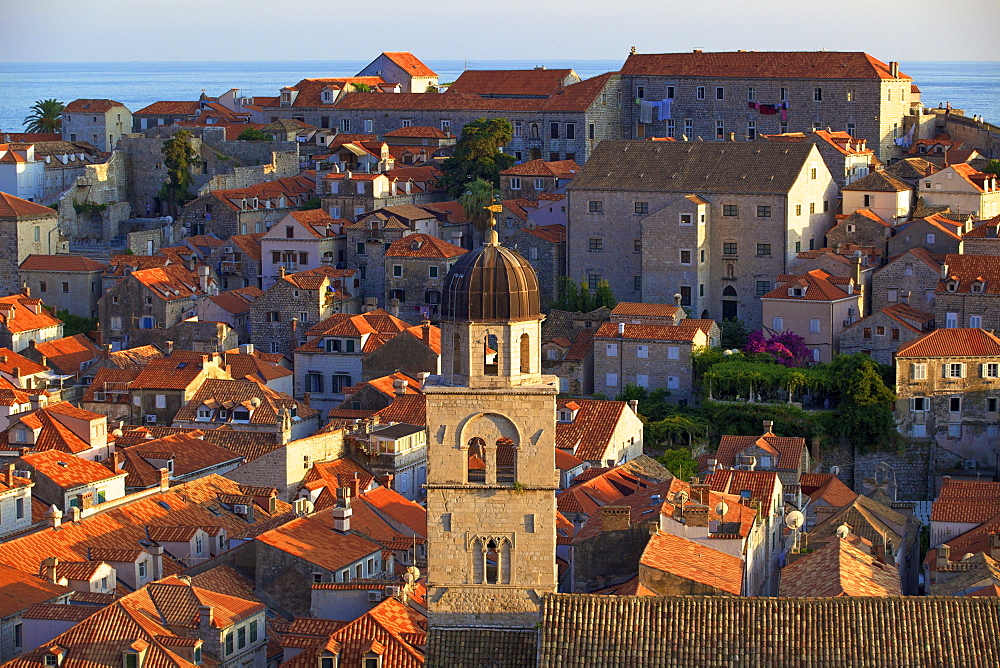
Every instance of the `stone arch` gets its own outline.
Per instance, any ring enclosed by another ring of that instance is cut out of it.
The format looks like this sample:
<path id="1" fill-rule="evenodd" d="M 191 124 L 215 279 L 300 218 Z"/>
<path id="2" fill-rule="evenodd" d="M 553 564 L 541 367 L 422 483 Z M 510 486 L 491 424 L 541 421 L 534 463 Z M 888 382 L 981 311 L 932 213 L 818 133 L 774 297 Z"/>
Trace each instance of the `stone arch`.
<path id="1" fill-rule="evenodd" d="M 467 482 L 482 484 L 486 482 L 486 452 L 485 441 L 479 437 L 474 437 L 468 441 L 467 468 Z"/>
<path id="2" fill-rule="evenodd" d="M 513 545 L 509 536 L 503 535 L 476 535 L 469 541 L 469 548 L 472 558 L 472 578 L 473 584 L 510 584 L 512 571 L 512 553 Z"/>
<path id="3" fill-rule="evenodd" d="M 736 289 L 731 285 L 727 285 L 723 291 L 723 297 L 729 297 L 736 298 L 738 295 Z"/>
<path id="4" fill-rule="evenodd" d="M 508 438 L 515 447 L 523 441 L 515 423 L 505 416 L 497 413 L 480 413 L 468 419 L 462 429 L 462 443 L 468 443 L 472 438 L 479 437 L 487 444 L 493 444 L 502 438 Z"/>
<path id="5" fill-rule="evenodd" d="M 500 365 L 501 353 L 499 349 L 499 338 L 493 333 L 487 332 L 484 337 L 483 342 L 484 375 L 491 376 L 496 376 L 500 375 Z"/>
<path id="6" fill-rule="evenodd" d="M 530 337 L 528 333 L 523 333 L 520 338 L 520 373 L 525 374 L 531 373 L 531 352 Z"/>

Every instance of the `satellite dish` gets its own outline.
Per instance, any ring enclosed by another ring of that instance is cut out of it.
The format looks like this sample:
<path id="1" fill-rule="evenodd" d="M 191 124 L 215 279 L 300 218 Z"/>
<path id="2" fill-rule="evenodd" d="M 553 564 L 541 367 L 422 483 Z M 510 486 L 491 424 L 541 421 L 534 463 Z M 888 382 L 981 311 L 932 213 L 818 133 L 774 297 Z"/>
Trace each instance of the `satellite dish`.
<path id="1" fill-rule="evenodd" d="M 684 491 L 679 491 L 674 498 L 676 504 L 683 506 L 687 501 L 689 497 L 688 492 Z"/>
<path id="2" fill-rule="evenodd" d="M 535 230 L 538 226 L 536 222 L 532 220 L 529 219 L 528 221 L 524 223 L 523 228 L 530 231 Z"/>
<path id="3" fill-rule="evenodd" d="M 785 523 L 788 528 L 795 529 L 799 529 L 803 526 L 805 519 L 804 515 L 799 511 L 795 510 L 788 513 L 785 519 Z"/>
<path id="4" fill-rule="evenodd" d="M 836 529 L 836 535 L 841 539 L 845 539 L 850 535 L 850 529 L 847 525 L 843 524 Z"/>
<path id="5" fill-rule="evenodd" d="M 840 467 L 838 466 L 832 466 L 829 471 L 831 475 L 836 476 L 838 476 L 840 472 Z"/>
<path id="6" fill-rule="evenodd" d="M 723 501 L 718 503 L 715 509 L 717 514 L 721 517 L 725 517 L 729 512 L 729 508 L 728 504 Z"/>
<path id="7" fill-rule="evenodd" d="M 123 436 L 123 431 L 119 428 L 117 428 L 113 430 L 112 434 L 115 438 L 119 438 Z"/>
<path id="8" fill-rule="evenodd" d="M 409 566 L 406 571 L 409 575 L 410 573 L 413 577 L 414 581 L 419 580 L 420 576 L 420 572 L 418 568 L 414 566 Z"/>
<path id="9" fill-rule="evenodd" d="M 973 553 L 967 553 L 962 557 L 962 561 L 965 561 L 971 559 L 975 556 Z"/>

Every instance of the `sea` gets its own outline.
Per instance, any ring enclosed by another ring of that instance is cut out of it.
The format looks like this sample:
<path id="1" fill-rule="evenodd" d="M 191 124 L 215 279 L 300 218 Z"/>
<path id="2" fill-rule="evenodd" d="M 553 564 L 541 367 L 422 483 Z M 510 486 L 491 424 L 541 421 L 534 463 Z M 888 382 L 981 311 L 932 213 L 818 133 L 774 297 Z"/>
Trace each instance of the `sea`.
<path id="1" fill-rule="evenodd" d="M 284 61 L 204 62 L 198 61 L 160 62 L 0 63 L 0 131 L 21 132 L 24 119 L 37 100 L 53 98 L 66 102 L 81 98 L 111 98 L 134 111 L 160 100 L 196 100 L 202 91 L 213 97 L 233 88 L 239 88 L 245 95 L 276 96 L 280 88 L 310 77 L 352 76 L 370 61 Z M 900 63 L 901 70 L 912 77 L 922 92 L 924 106 L 950 105 L 969 116 L 980 115 L 990 122 L 1000 125 L 1000 61 L 948 62 L 917 61 Z M 451 82 L 466 69 L 525 69 L 542 66 L 552 69 L 573 68 L 583 79 L 620 68 L 621 60 L 487 60 L 477 61 L 443 60 L 425 62 L 439 74 L 440 82 Z"/>

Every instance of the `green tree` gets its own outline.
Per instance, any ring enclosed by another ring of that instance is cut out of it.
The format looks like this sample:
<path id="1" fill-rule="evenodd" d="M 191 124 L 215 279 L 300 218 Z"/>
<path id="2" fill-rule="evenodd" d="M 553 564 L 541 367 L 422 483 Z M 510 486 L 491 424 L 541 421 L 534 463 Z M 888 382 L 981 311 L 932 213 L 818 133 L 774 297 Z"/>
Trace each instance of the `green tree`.
<path id="1" fill-rule="evenodd" d="M 61 310 L 56 313 L 56 317 L 63 321 L 64 325 L 64 336 L 68 337 L 78 334 L 90 335 L 90 333 L 96 329 L 97 323 L 97 319 L 93 318 L 87 318 L 73 314 L 66 310 Z"/>
<path id="2" fill-rule="evenodd" d="M 749 332 L 745 324 L 742 320 L 733 318 L 724 320 L 720 323 L 721 335 L 721 344 L 723 348 L 742 348 L 747 344 Z"/>
<path id="3" fill-rule="evenodd" d="M 494 188 L 499 188 L 499 173 L 515 164 L 513 156 L 501 152 L 500 148 L 510 142 L 513 135 L 513 129 L 509 121 L 503 118 L 480 118 L 464 126 L 461 134 L 454 147 L 453 154 L 443 162 L 441 168 L 443 175 L 438 181 L 438 185 L 445 190 L 449 197 L 456 199 L 466 192 L 469 183 L 478 179 L 482 179 L 492 184 Z"/>
<path id="4" fill-rule="evenodd" d="M 986 163 L 986 165 L 982 169 L 983 172 L 989 173 L 1000 176 L 1000 160 L 993 159 Z"/>
<path id="5" fill-rule="evenodd" d="M 587 282 L 581 281 L 580 286 L 577 311 L 588 312 L 595 309 L 595 301 Z"/>
<path id="6" fill-rule="evenodd" d="M 299 211 L 303 211 L 319 209 L 321 208 L 321 198 L 315 197 L 305 201 L 298 209 Z"/>
<path id="7" fill-rule="evenodd" d="M 609 309 L 613 309 L 617 303 L 613 296 L 613 293 L 607 280 L 600 280 L 597 289 L 595 296 L 595 308 L 606 307 Z"/>
<path id="8" fill-rule="evenodd" d="M 372 86 L 362 83 L 353 83 L 354 92 L 375 92 L 376 89 Z"/>
<path id="9" fill-rule="evenodd" d="M 65 104 L 55 99 L 38 100 L 31 108 L 31 113 L 23 121 L 26 132 L 33 133 L 59 133 L 61 129 L 61 115 Z"/>
<path id="10" fill-rule="evenodd" d="M 573 280 L 566 276 L 560 276 L 558 281 L 559 285 L 559 300 L 552 306 L 555 308 L 568 311 L 577 311 L 579 302 L 579 291 L 577 283 Z"/>
<path id="11" fill-rule="evenodd" d="M 273 141 L 273 135 L 264 132 L 256 128 L 247 128 L 238 136 L 237 140 L 244 141 Z"/>
<path id="12" fill-rule="evenodd" d="M 677 478 L 684 480 L 688 480 L 698 472 L 696 460 L 692 457 L 690 452 L 685 448 L 677 448 L 675 449 L 667 449 L 664 453 L 658 460 L 663 466 Z"/>
<path id="13" fill-rule="evenodd" d="M 195 155 L 191 140 L 193 134 L 187 130 L 181 130 L 170 139 L 165 141 L 161 151 L 164 155 L 164 163 L 167 169 L 167 178 L 160 188 L 159 195 L 162 200 L 166 202 L 171 214 L 176 217 L 177 208 L 193 198 L 189 191 L 192 180 L 190 169 L 191 163 Z"/>
<path id="14" fill-rule="evenodd" d="M 840 355 L 827 367 L 835 387 L 840 393 L 838 428 L 841 436 L 857 446 L 863 451 L 870 450 L 893 443 L 898 439 L 893 412 L 894 392 L 885 384 L 878 365 L 866 355 L 860 353 L 852 355 Z"/>
<path id="15" fill-rule="evenodd" d="M 481 238 L 485 238 L 485 234 L 490 228 L 492 213 L 486 208 L 494 203 L 494 187 L 492 183 L 481 178 L 477 178 L 468 184 L 465 191 L 458 199 L 466 216 L 472 223 L 475 230 Z"/>

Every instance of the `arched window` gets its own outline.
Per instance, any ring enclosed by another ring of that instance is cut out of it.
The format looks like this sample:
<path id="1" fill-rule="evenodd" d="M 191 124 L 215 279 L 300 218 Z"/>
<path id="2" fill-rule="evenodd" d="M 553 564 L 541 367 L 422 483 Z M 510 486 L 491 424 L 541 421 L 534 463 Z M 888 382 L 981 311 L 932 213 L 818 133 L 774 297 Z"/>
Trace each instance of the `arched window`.
<path id="1" fill-rule="evenodd" d="M 469 441 L 467 472 L 467 481 L 470 483 L 479 483 L 481 484 L 486 482 L 486 462 L 485 443 L 481 438 L 475 437 Z"/>
<path id="2" fill-rule="evenodd" d="M 537 123 L 532 123 L 530 127 L 530 139 L 539 139 L 539 128 Z"/>
<path id="3" fill-rule="evenodd" d="M 461 340 L 460 335 L 456 333 L 453 338 L 453 353 L 452 374 L 461 374 L 462 368 L 461 360 L 462 358 Z"/>
<path id="4" fill-rule="evenodd" d="M 502 536 L 484 536 L 474 538 L 470 546 L 472 557 L 472 577 L 473 583 L 490 585 L 499 584 L 510 584 L 512 568 L 511 559 L 511 544 L 509 538 Z"/>
<path id="5" fill-rule="evenodd" d="M 530 346 L 530 339 L 529 334 L 525 333 L 520 336 L 520 372 L 523 374 L 531 373 Z"/>
<path id="6" fill-rule="evenodd" d="M 723 291 L 723 297 L 738 297 L 737 292 L 733 286 L 729 285 Z"/>
<path id="7" fill-rule="evenodd" d="M 512 441 L 508 438 L 502 437 L 496 441 L 496 460 L 497 484 L 504 485 L 514 485 L 516 480 L 517 468 L 517 449 Z"/>
<path id="8" fill-rule="evenodd" d="M 484 375 L 495 376 L 499 376 L 499 360 L 500 356 L 497 336 L 492 334 L 487 334 L 484 338 Z"/>

